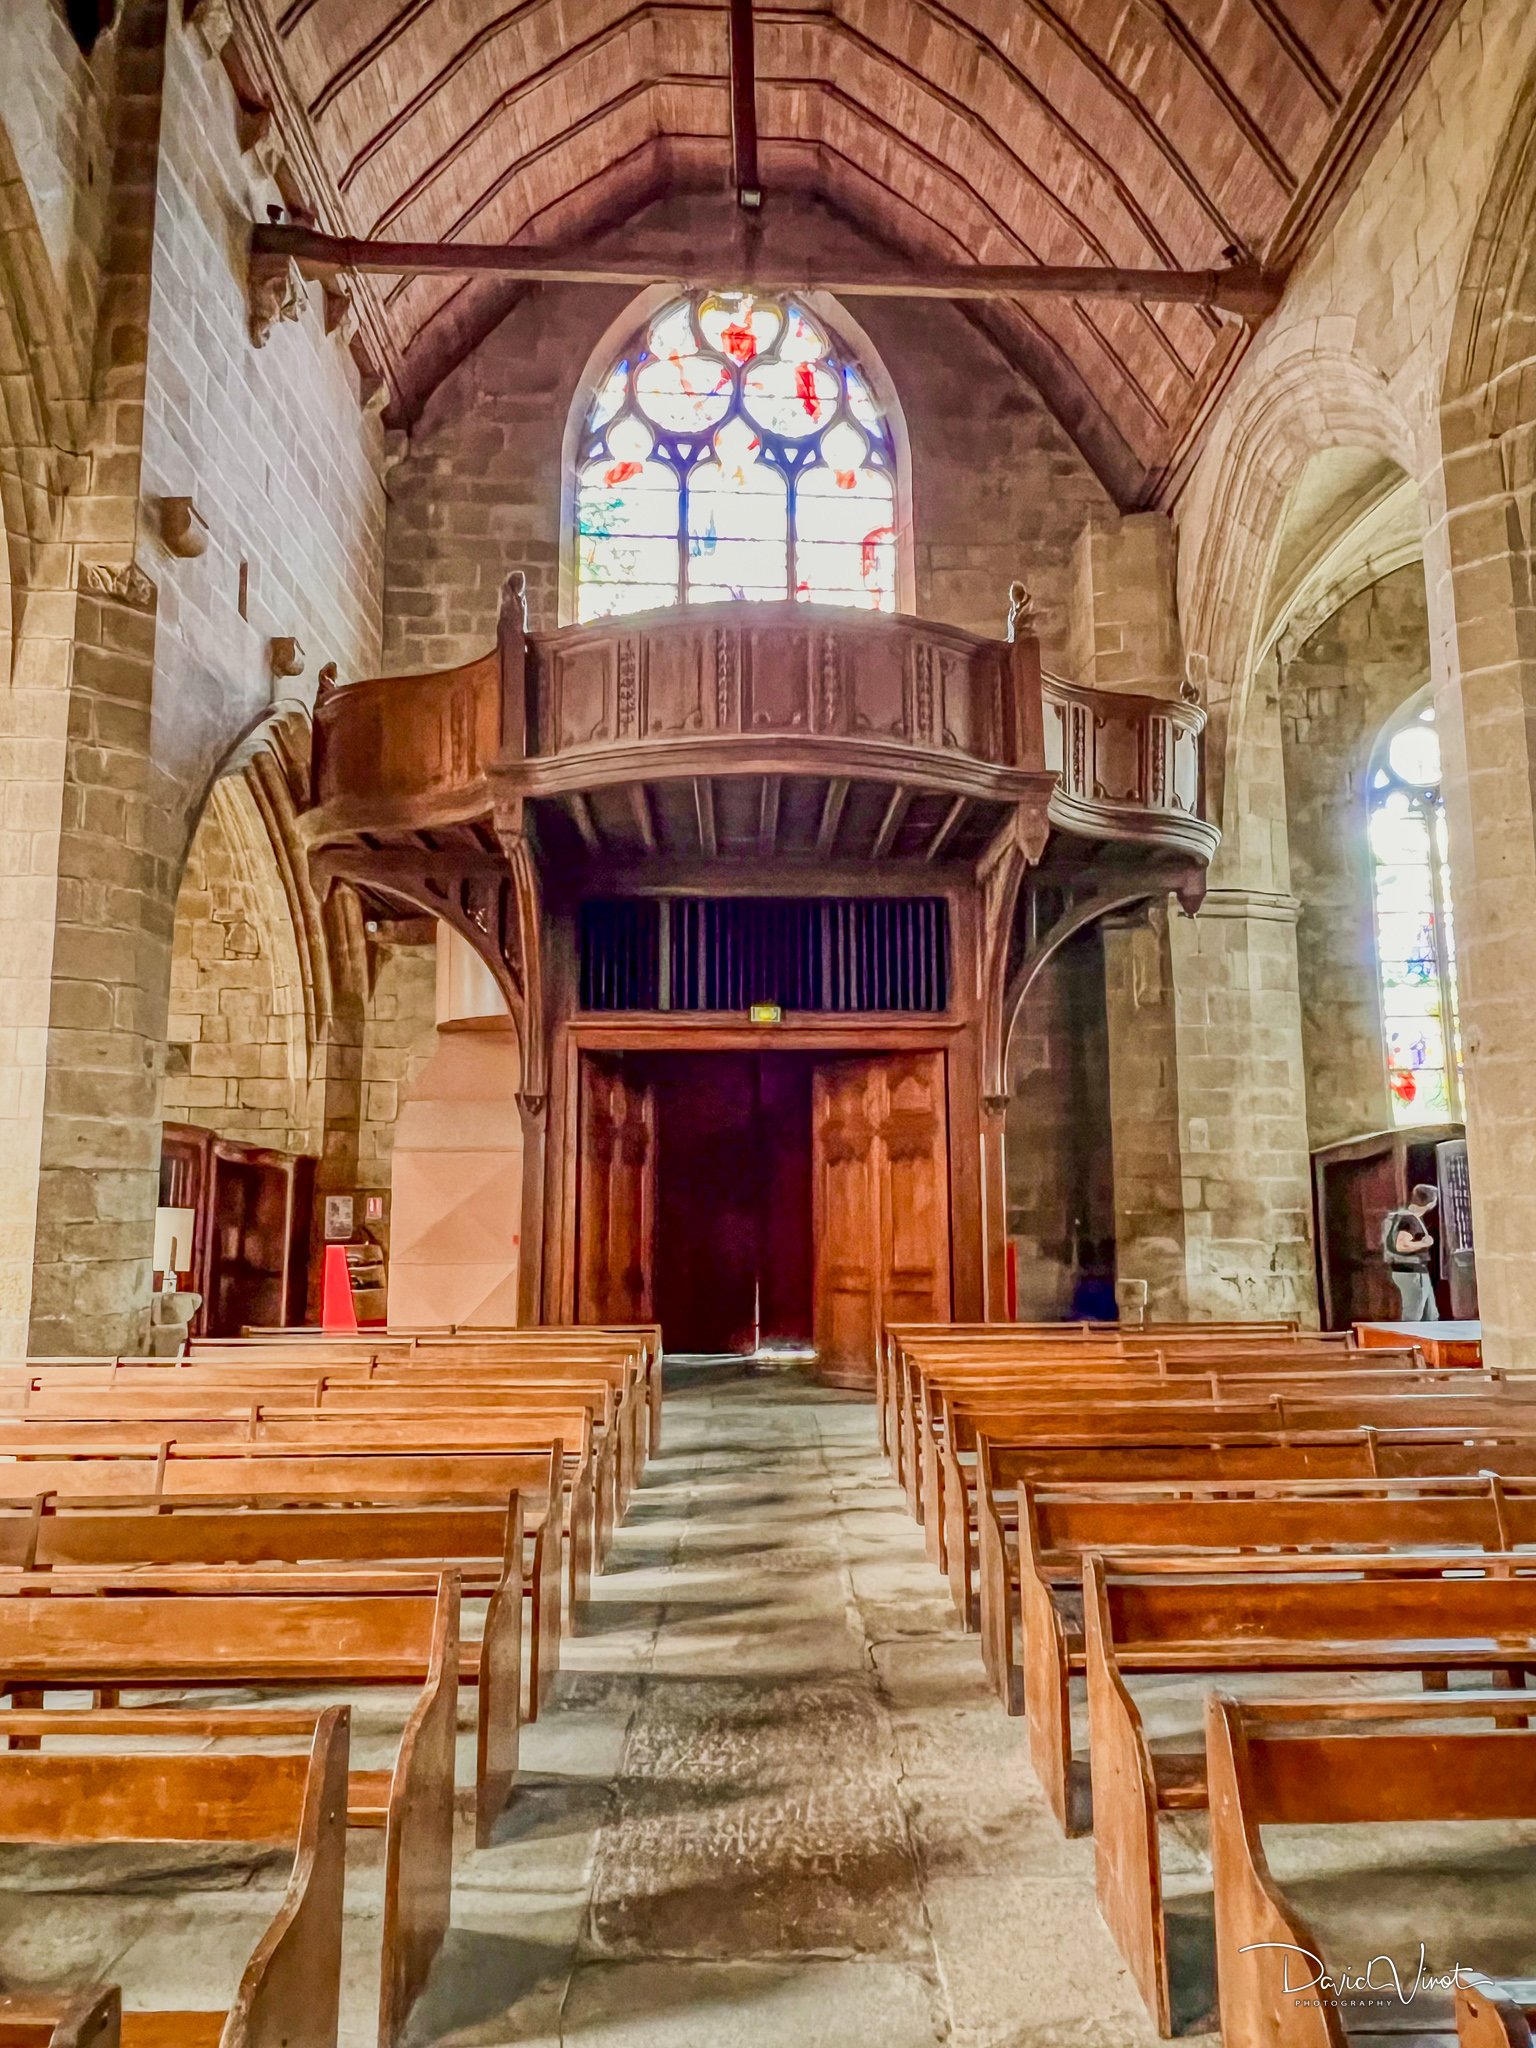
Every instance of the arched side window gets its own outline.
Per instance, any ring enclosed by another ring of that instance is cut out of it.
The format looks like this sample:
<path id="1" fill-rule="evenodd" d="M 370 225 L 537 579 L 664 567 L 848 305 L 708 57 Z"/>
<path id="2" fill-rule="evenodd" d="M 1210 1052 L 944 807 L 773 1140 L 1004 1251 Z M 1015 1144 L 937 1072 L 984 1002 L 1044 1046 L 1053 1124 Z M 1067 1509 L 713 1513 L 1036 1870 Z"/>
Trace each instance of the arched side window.
<path id="1" fill-rule="evenodd" d="M 1441 783 L 1441 759 L 1433 705 L 1421 695 L 1397 714 L 1379 741 L 1369 779 L 1369 835 L 1373 862 L 1375 918 L 1388 1079 L 1395 1123 L 1403 1126 L 1461 1119 L 1461 1052 L 1448 843 Z"/>
<path id="2" fill-rule="evenodd" d="M 583 425 L 576 464 L 577 620 L 679 605 L 737 599 L 786 600 L 894 611 L 896 584 L 896 457 L 894 437 L 864 375 L 820 319 L 794 300 L 727 292 L 697 292 L 664 305 L 634 337 L 601 384 Z"/>

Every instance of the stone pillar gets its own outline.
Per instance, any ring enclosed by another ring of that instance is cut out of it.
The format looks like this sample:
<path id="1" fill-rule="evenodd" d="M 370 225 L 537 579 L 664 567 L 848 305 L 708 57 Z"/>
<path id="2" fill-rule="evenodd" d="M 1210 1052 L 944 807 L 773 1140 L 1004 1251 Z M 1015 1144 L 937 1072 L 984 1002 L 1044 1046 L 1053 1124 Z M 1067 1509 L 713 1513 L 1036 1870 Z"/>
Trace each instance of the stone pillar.
<path id="1" fill-rule="evenodd" d="M 1435 696 L 1450 839 L 1464 1066 L 1463 1077 L 1484 1360 L 1494 1366 L 1527 1365 L 1536 1353 L 1536 989 L 1536 949 L 1532 937 L 1536 900 L 1536 601 L 1533 597 L 1530 533 L 1536 520 L 1536 497 L 1527 481 L 1519 499 L 1508 486 L 1514 475 L 1529 479 L 1536 446 L 1536 417 L 1510 429 L 1502 448 L 1470 401 L 1442 416 L 1448 521 L 1430 533 L 1425 557 L 1430 586 Z"/>
<path id="2" fill-rule="evenodd" d="M 1277 1317 L 1316 1321 L 1304 1076 L 1296 963 L 1294 900 L 1284 895 L 1217 888 L 1194 920 L 1159 907 L 1141 927 L 1120 922 L 1104 931 L 1114 1143 L 1118 1278 L 1146 1280 L 1149 1318 L 1198 1321 Z"/>
<path id="3" fill-rule="evenodd" d="M 147 1326 L 160 1142 L 160 1093 L 180 844 L 178 822 L 157 788 L 149 755 L 155 631 L 153 588 L 132 569 L 78 593 L 66 768 L 58 858 L 29 1340 L 33 1353 L 134 1351 L 143 1347 Z"/>
<path id="4" fill-rule="evenodd" d="M 1179 1061 L 1167 909 L 1159 905 L 1148 918 L 1108 919 L 1102 927 L 1109 1057 L 1117 1279 L 1146 1282 L 1148 1319 L 1176 1321 L 1188 1316 L 1186 1219 L 1179 1107 Z"/>
<path id="5" fill-rule="evenodd" d="M 1175 995 L 1180 1138 L 1189 1315 L 1196 1320 L 1289 1317 L 1316 1324 L 1305 1078 L 1296 949 L 1296 902 L 1288 894 L 1216 887 L 1195 919 L 1173 916 L 1167 929 Z"/>

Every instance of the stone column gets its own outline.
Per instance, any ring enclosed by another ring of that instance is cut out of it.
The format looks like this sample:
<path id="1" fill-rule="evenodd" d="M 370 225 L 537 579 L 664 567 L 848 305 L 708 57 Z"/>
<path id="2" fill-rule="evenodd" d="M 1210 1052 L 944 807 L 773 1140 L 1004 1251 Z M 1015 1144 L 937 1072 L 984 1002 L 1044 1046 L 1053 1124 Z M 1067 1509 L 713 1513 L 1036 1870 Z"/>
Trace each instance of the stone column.
<path id="1" fill-rule="evenodd" d="M 152 724 L 157 602 L 155 587 L 135 564 L 166 31 L 165 0 L 124 0 L 116 22 L 109 198 L 86 460 L 80 467 L 80 491 L 65 505 L 61 537 L 72 549 L 72 644 L 55 885 L 28 1344 L 36 1352 L 139 1350 L 146 1340 L 159 1151 L 160 1092 L 176 888 L 185 846 L 183 798 L 154 767 Z"/>
<path id="2" fill-rule="evenodd" d="M 146 1340 L 160 1141 L 160 1096 L 176 888 L 180 863 L 179 824 L 157 788 L 149 754 L 155 630 L 154 590 L 132 567 L 78 593 L 52 951 L 29 1340 L 33 1353 L 134 1351 Z"/>
<path id="3" fill-rule="evenodd" d="M 1167 926 L 1174 990 L 1180 1153 L 1186 1241 L 1186 1287 L 1189 1313 L 1195 1320 L 1288 1317 L 1316 1323 L 1305 1077 L 1296 948 L 1296 901 L 1285 893 L 1217 887 L 1194 920 L 1174 915 Z"/>
<path id="4" fill-rule="evenodd" d="M 1108 1033 L 1117 1281 L 1144 1281 L 1147 1289 L 1146 1314 L 1150 1319 L 1179 1321 L 1188 1315 L 1186 1218 L 1179 1108 L 1179 1064 L 1167 909 L 1158 905 L 1149 916 L 1109 919 L 1102 927 Z"/>
<path id="5" fill-rule="evenodd" d="M 1431 530 L 1425 554 L 1430 589 L 1434 686 L 1450 838 L 1469 1166 L 1485 1363 L 1496 1366 L 1527 1365 L 1536 1351 L 1536 946 L 1536 620 L 1529 539 L 1536 506 L 1529 483 L 1519 498 L 1508 488 L 1511 476 L 1531 477 L 1536 419 L 1511 430 L 1501 448 L 1469 405 L 1442 416 L 1449 520 Z"/>

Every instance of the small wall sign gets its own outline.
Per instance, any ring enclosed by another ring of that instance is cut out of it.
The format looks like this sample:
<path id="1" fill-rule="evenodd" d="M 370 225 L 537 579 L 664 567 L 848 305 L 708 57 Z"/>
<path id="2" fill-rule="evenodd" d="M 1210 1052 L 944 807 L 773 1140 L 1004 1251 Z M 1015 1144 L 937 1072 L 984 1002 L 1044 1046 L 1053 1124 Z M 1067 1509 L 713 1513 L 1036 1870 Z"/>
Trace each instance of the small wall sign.
<path id="1" fill-rule="evenodd" d="M 326 1194 L 324 1202 L 324 1235 L 326 1240 L 332 1242 L 350 1239 L 354 1231 L 354 1197 L 350 1194 Z"/>
<path id="2" fill-rule="evenodd" d="M 782 1022 L 782 1007 L 775 1003 L 757 1003 L 750 1006 L 749 1013 L 750 1022 L 754 1024 L 776 1024 Z"/>

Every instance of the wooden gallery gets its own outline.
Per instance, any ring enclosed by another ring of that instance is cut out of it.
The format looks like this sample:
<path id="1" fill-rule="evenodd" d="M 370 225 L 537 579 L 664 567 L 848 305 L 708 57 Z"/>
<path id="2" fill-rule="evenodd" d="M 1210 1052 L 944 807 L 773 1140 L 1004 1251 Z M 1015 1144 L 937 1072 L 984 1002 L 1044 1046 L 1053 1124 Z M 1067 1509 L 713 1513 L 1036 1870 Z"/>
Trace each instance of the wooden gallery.
<path id="1" fill-rule="evenodd" d="M 1219 835 L 1202 817 L 1201 708 L 1189 702 L 1083 689 L 1043 672 L 1026 593 L 1016 585 L 1006 642 L 908 618 L 789 603 L 722 602 L 530 633 L 517 574 L 504 590 L 497 644 L 479 660 L 443 673 L 387 677 L 323 691 L 316 708 L 310 790 L 300 824 L 317 886 L 344 880 L 381 916 L 406 907 L 453 927 L 491 970 L 516 1027 L 524 1140 L 519 1314 L 531 1322 L 663 1322 L 671 1349 L 709 1352 L 779 1341 L 813 1343 L 825 1374 L 870 1383 L 877 1332 L 887 1320 L 998 1320 L 1009 1312 L 1003 1143 L 1010 1033 L 1032 979 L 1062 941 L 1098 919 L 1174 893 L 1193 912 Z"/>

